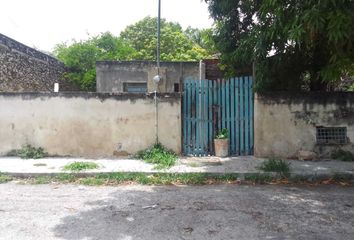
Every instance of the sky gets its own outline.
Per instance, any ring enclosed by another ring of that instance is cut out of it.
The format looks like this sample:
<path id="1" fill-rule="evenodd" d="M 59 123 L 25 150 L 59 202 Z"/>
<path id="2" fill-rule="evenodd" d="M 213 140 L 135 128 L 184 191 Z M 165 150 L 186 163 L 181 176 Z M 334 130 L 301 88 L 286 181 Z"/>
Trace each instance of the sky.
<path id="1" fill-rule="evenodd" d="M 45 51 L 52 51 L 55 45 L 59 43 L 66 42 L 70 43 L 71 39 L 83 40 L 103 32 L 109 31 L 117 35 L 127 26 L 136 22 L 147 16 L 157 16 L 157 12 L 158 0 L 0 0 L 1 11 L 0 18 L 0 33 L 12 38 L 26 45 Z M 198 28 L 204 28 L 211 27 L 213 22 L 208 13 L 207 5 L 201 0 L 161 0 L 161 17 L 165 18 L 169 21 L 179 22 L 183 28 L 190 26 Z"/>

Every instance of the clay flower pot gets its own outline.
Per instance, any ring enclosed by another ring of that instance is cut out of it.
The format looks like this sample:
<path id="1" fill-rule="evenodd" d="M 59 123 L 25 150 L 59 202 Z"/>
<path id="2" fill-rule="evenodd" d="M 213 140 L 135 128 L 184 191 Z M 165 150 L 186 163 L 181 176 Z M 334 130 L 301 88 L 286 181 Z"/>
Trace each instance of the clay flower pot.
<path id="1" fill-rule="evenodd" d="M 214 139 L 215 155 L 215 156 L 220 157 L 227 157 L 229 154 L 228 150 L 229 148 L 229 140 L 227 139 Z"/>

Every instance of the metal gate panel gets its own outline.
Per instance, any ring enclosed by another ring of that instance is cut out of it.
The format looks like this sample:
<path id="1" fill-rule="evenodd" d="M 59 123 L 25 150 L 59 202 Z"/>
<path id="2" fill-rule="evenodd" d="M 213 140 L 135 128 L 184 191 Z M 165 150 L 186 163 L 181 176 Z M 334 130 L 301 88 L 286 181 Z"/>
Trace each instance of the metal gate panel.
<path id="1" fill-rule="evenodd" d="M 226 80 L 219 80 L 215 81 L 207 80 L 197 80 L 189 79 L 184 81 L 183 103 L 182 107 L 183 115 L 183 151 L 185 155 L 202 156 L 212 155 L 214 151 L 213 143 L 213 139 L 217 131 L 224 128 L 228 129 L 229 135 L 229 151 L 231 155 L 253 155 L 253 84 L 251 76 L 233 78 Z"/>

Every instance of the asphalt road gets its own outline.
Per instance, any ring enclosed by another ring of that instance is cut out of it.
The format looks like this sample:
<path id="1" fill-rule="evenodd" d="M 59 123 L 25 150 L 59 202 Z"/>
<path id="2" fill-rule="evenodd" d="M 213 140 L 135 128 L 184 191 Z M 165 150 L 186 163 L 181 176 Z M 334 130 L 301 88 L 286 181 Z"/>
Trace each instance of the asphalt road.
<path id="1" fill-rule="evenodd" d="M 166 187 L 133 185 L 113 187 L 93 187 L 73 185 L 21 185 L 14 183 L 0 184 L 0 239 L 31 240 L 70 239 L 122 239 L 129 240 L 142 239 L 146 240 L 161 239 L 279 239 L 354 239 L 354 187 L 330 186 L 310 187 L 302 186 L 298 187 L 265 185 L 259 186 L 220 185 L 204 186 L 170 186 Z"/>

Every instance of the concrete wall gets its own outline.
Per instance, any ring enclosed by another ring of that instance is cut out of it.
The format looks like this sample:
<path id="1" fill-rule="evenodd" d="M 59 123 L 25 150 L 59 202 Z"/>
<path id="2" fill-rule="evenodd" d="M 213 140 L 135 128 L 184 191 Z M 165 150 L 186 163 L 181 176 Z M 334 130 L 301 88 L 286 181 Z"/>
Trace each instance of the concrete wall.
<path id="1" fill-rule="evenodd" d="M 49 154 L 65 156 L 108 157 L 135 153 L 139 150 L 146 148 L 153 144 L 155 140 L 155 110 L 153 96 L 134 94 L 115 94 L 78 93 L 74 94 L 68 93 L 51 94 L 47 93 L 0 93 L 0 155 L 4 155 L 12 150 L 21 148 L 23 144 L 30 144 L 37 147 L 43 147 Z M 159 95 L 159 138 L 160 142 L 177 153 L 181 153 L 181 113 L 180 96 L 177 94 Z"/>
<path id="2" fill-rule="evenodd" d="M 128 82 L 132 83 L 143 82 L 147 83 L 149 92 L 154 91 L 155 87 L 151 79 L 157 74 L 156 67 L 156 63 L 151 61 L 98 61 L 96 64 L 96 88 L 97 92 L 113 93 L 124 92 L 123 83 Z M 159 85 L 159 92 L 174 92 L 174 84 L 177 83 L 181 84 L 185 78 L 190 78 L 199 79 L 200 72 L 199 71 L 199 62 L 161 62 L 161 69 L 160 74 L 163 79 Z M 205 68 L 202 68 L 202 78 L 205 78 Z"/>
<path id="3" fill-rule="evenodd" d="M 255 96 L 255 155 L 259 157 L 266 157 L 275 156 L 291 158 L 295 158 L 299 150 L 314 151 L 321 157 L 328 157 L 334 149 L 340 148 L 354 152 L 354 93 L 341 93 L 337 92 L 325 93 L 284 93 L 275 92 Z M 347 127 L 347 136 L 350 143 L 343 145 L 330 145 L 316 144 L 316 126 L 331 127 Z"/>
<path id="4" fill-rule="evenodd" d="M 1 34 L 0 35 L 0 92 L 20 92 L 43 91 L 53 91 L 55 82 L 60 83 L 60 91 L 73 91 L 78 89 L 78 87 L 61 78 L 65 71 L 64 64 L 52 57 L 48 55 L 27 46 Z"/>

